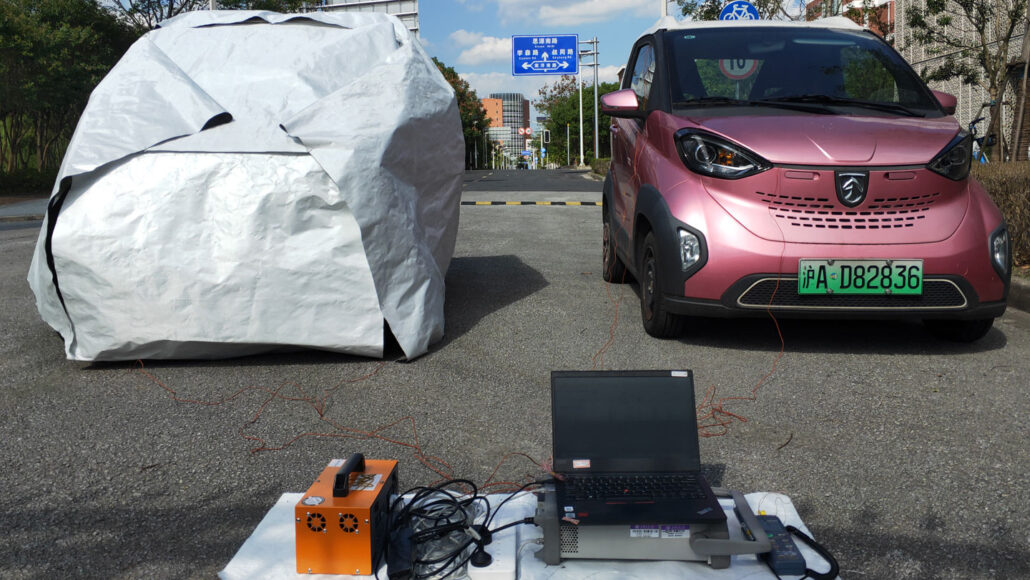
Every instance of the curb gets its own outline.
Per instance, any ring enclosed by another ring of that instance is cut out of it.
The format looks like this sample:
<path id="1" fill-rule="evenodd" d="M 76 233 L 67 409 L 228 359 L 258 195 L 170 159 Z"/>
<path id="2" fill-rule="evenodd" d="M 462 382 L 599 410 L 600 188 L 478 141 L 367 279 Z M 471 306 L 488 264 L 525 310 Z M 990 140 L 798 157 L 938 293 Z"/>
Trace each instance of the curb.
<path id="1" fill-rule="evenodd" d="M 1015 308 L 1026 312 L 1030 312 L 1030 281 L 1014 276 L 1012 276 L 1007 302 L 1008 307 Z"/>
<path id="2" fill-rule="evenodd" d="M 0 223 L 22 222 L 27 221 L 42 221 L 44 217 L 43 215 L 23 215 L 19 216 L 0 216 Z"/>

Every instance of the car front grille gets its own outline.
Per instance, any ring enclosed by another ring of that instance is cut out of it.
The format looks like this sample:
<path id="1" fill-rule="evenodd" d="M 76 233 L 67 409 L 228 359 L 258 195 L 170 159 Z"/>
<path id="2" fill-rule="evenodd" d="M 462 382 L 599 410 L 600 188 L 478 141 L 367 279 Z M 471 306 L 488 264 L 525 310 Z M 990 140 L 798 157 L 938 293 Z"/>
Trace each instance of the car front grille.
<path id="1" fill-rule="evenodd" d="M 753 308 L 833 310 L 924 310 L 961 309 L 968 305 L 967 298 L 957 284 L 947 279 L 923 279 L 923 294 L 918 296 L 854 295 L 798 295 L 796 277 L 762 278 L 749 286 L 737 297 L 737 306 L 745 308 Z"/>
<path id="2" fill-rule="evenodd" d="M 941 193 L 934 193 L 905 197 L 884 197 L 872 199 L 866 209 L 858 211 L 845 209 L 829 198 L 810 196 L 771 194 L 758 191 L 757 195 L 761 201 L 768 205 L 772 215 L 783 223 L 792 227 L 843 230 L 877 230 L 914 227 L 920 220 L 925 219 L 926 214 L 939 198 Z"/>

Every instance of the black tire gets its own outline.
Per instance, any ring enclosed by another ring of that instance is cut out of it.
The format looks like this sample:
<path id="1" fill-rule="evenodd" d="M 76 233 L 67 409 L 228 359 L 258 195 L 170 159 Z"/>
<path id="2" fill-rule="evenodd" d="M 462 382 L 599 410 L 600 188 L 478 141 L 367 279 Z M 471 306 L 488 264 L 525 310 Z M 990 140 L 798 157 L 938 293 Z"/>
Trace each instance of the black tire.
<path id="1" fill-rule="evenodd" d="M 935 319 L 924 320 L 924 324 L 929 331 L 940 338 L 955 342 L 971 343 L 980 339 L 986 335 L 992 327 L 994 318 L 985 319 L 959 320 Z"/>
<path id="2" fill-rule="evenodd" d="M 615 250 L 616 249 L 611 226 L 611 220 L 607 206 L 604 206 L 602 212 L 603 229 L 602 236 L 602 276 L 604 281 L 611 283 L 621 284 L 630 281 L 631 278 L 628 273 L 626 266 L 618 256 Z"/>
<path id="3" fill-rule="evenodd" d="M 645 238 L 640 253 L 640 265 L 639 274 L 641 298 L 641 312 L 644 329 L 650 335 L 657 338 L 675 338 L 682 334 L 684 323 L 683 317 L 672 313 L 668 311 L 661 290 L 662 273 L 659 264 L 659 248 L 653 233 L 649 232 Z"/>

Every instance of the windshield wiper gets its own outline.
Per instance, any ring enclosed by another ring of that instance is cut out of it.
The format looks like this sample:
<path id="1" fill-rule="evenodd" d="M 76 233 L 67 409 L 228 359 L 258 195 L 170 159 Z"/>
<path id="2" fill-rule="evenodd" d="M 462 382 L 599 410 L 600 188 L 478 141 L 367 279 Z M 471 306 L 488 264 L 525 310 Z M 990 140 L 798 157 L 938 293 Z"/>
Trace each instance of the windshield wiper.
<path id="1" fill-rule="evenodd" d="M 767 99 L 756 102 L 765 103 L 806 103 L 828 105 L 840 105 L 860 107 L 895 113 L 916 117 L 925 117 L 925 115 L 899 104 L 830 96 L 821 94 L 800 95 Z"/>
<path id="2" fill-rule="evenodd" d="M 674 107 L 709 106 L 707 105 L 731 105 L 748 106 L 753 105 L 751 101 L 718 96 L 711 96 L 683 101 L 678 101 L 673 103 Z"/>
<path id="3" fill-rule="evenodd" d="M 717 96 L 712 96 L 684 101 L 678 101 L 673 103 L 674 108 L 717 106 L 778 107 L 809 112 L 833 114 L 832 112 L 820 103 L 814 103 L 808 104 L 804 103 L 778 102 L 774 100 L 762 100 L 756 101 Z"/>

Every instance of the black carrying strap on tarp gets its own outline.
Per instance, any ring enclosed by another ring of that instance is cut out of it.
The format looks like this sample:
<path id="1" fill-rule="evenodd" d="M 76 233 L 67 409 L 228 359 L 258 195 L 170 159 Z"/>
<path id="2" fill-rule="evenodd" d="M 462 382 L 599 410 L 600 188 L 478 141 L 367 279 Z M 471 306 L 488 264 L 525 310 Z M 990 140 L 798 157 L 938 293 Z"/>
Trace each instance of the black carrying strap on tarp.
<path id="1" fill-rule="evenodd" d="M 46 262 L 52 278 L 52 282 L 57 296 L 74 331 L 74 325 L 72 321 L 61 290 L 58 278 L 53 251 L 53 237 L 59 215 L 72 186 L 72 177 L 68 176 L 61 179 L 57 192 L 50 198 L 47 209 L 47 218 L 46 235 L 44 243 Z M 199 131 L 203 131 L 234 121 L 233 116 L 227 112 L 222 112 L 210 118 Z"/>
<path id="2" fill-rule="evenodd" d="M 60 182 L 58 191 L 50 198 L 47 209 L 47 221 L 46 234 L 44 246 L 47 266 L 51 274 L 55 291 L 70 323 L 71 319 L 59 285 L 58 276 L 56 271 L 54 255 L 52 249 L 53 238 L 58 216 L 63 206 L 65 200 L 71 188 L 72 177 L 65 177 Z"/>

